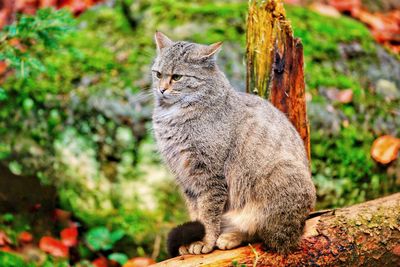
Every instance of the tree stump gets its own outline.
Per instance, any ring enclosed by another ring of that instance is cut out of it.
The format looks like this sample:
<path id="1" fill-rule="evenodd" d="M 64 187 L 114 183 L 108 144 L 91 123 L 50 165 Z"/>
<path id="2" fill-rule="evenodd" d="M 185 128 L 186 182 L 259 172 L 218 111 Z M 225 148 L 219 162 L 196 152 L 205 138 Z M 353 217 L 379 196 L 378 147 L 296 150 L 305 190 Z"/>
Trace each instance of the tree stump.
<path id="1" fill-rule="evenodd" d="M 303 64 L 303 48 L 300 39 L 293 37 L 293 32 L 290 23 L 286 18 L 284 7 L 280 0 L 269 0 L 263 1 L 251 0 L 249 3 L 249 12 L 247 22 L 247 70 L 246 89 L 248 93 L 253 93 L 270 100 L 273 105 L 286 114 L 289 119 L 298 131 L 304 143 L 309 160 L 310 158 L 310 145 L 309 124 L 307 119 L 306 106 Z"/>

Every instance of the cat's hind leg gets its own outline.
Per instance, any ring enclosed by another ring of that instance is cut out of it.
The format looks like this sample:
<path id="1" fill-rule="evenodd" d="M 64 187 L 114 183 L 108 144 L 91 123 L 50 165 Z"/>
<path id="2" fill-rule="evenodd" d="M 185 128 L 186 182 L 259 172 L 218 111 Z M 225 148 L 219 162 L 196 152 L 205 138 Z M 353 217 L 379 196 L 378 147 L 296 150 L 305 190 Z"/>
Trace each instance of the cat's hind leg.
<path id="1" fill-rule="evenodd" d="M 315 201 L 315 189 L 310 178 L 310 173 L 305 167 L 298 167 L 299 163 L 287 162 L 283 162 L 275 167 L 271 173 L 269 179 L 260 179 L 254 190 L 262 193 L 264 189 L 264 194 L 260 194 L 257 203 L 264 204 L 259 213 L 262 218 L 258 223 L 257 230 L 257 235 L 267 247 L 280 253 L 286 254 L 298 248 L 304 229 L 306 219 L 310 211 L 313 209 Z"/>

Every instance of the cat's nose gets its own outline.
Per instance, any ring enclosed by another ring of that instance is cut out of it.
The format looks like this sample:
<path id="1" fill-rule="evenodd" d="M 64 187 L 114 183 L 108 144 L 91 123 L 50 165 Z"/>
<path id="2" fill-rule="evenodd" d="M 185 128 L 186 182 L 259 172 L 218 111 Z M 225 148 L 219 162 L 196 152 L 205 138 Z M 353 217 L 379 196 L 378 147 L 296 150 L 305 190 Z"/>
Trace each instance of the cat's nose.
<path id="1" fill-rule="evenodd" d="M 164 92 L 168 89 L 164 88 L 161 88 L 159 89 L 162 94 L 164 94 Z"/>

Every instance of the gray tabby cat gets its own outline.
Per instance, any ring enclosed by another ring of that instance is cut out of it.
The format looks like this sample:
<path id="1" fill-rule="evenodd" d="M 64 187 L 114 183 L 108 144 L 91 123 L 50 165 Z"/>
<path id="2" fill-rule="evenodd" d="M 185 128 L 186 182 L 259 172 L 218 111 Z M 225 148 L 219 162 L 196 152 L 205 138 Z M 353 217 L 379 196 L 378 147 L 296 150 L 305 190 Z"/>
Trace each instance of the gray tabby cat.
<path id="1" fill-rule="evenodd" d="M 223 43 L 218 43 L 207 46 L 183 41 L 174 42 L 158 31 L 155 35 L 157 54 L 152 69 L 153 88 L 156 102 L 153 117 L 153 128 L 159 150 L 183 191 L 191 219 L 204 225 L 205 235 L 203 239 L 179 246 L 179 254 L 194 254 L 209 253 L 215 246 L 222 250 L 234 248 L 246 241 L 260 240 L 269 247 L 281 253 L 287 253 L 297 247 L 304 228 L 306 217 L 315 205 L 315 190 L 310 174 L 309 165 L 301 138 L 286 116 L 265 100 L 253 95 L 236 92 L 216 64 L 216 55 Z"/>

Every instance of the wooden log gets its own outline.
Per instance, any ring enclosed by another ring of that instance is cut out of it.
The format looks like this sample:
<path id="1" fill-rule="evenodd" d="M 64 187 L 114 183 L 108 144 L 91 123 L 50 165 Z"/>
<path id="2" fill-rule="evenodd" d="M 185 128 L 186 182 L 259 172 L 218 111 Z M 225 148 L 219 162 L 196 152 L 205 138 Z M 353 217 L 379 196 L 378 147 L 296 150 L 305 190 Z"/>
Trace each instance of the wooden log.
<path id="1" fill-rule="evenodd" d="M 246 89 L 248 93 L 253 93 L 270 100 L 272 104 L 286 114 L 289 119 L 298 131 L 304 143 L 309 160 L 310 158 L 310 143 L 309 124 L 307 119 L 306 108 L 305 89 L 303 65 L 303 48 L 300 40 L 293 37 L 293 32 L 290 23 L 286 18 L 284 7 L 280 0 L 269 0 L 263 1 L 251 0 L 249 3 L 249 12 L 247 22 L 247 70 Z"/>
<path id="2" fill-rule="evenodd" d="M 184 267 L 201 266 L 319 266 L 400 266 L 400 192 L 393 195 L 349 207 L 331 211 L 320 216 L 307 220 L 305 231 L 299 249 L 286 256 L 263 250 L 261 244 L 254 244 L 227 251 L 216 250 L 210 254 L 200 255 L 187 255 L 178 257 L 159 263 L 153 266 L 180 266 Z"/>

